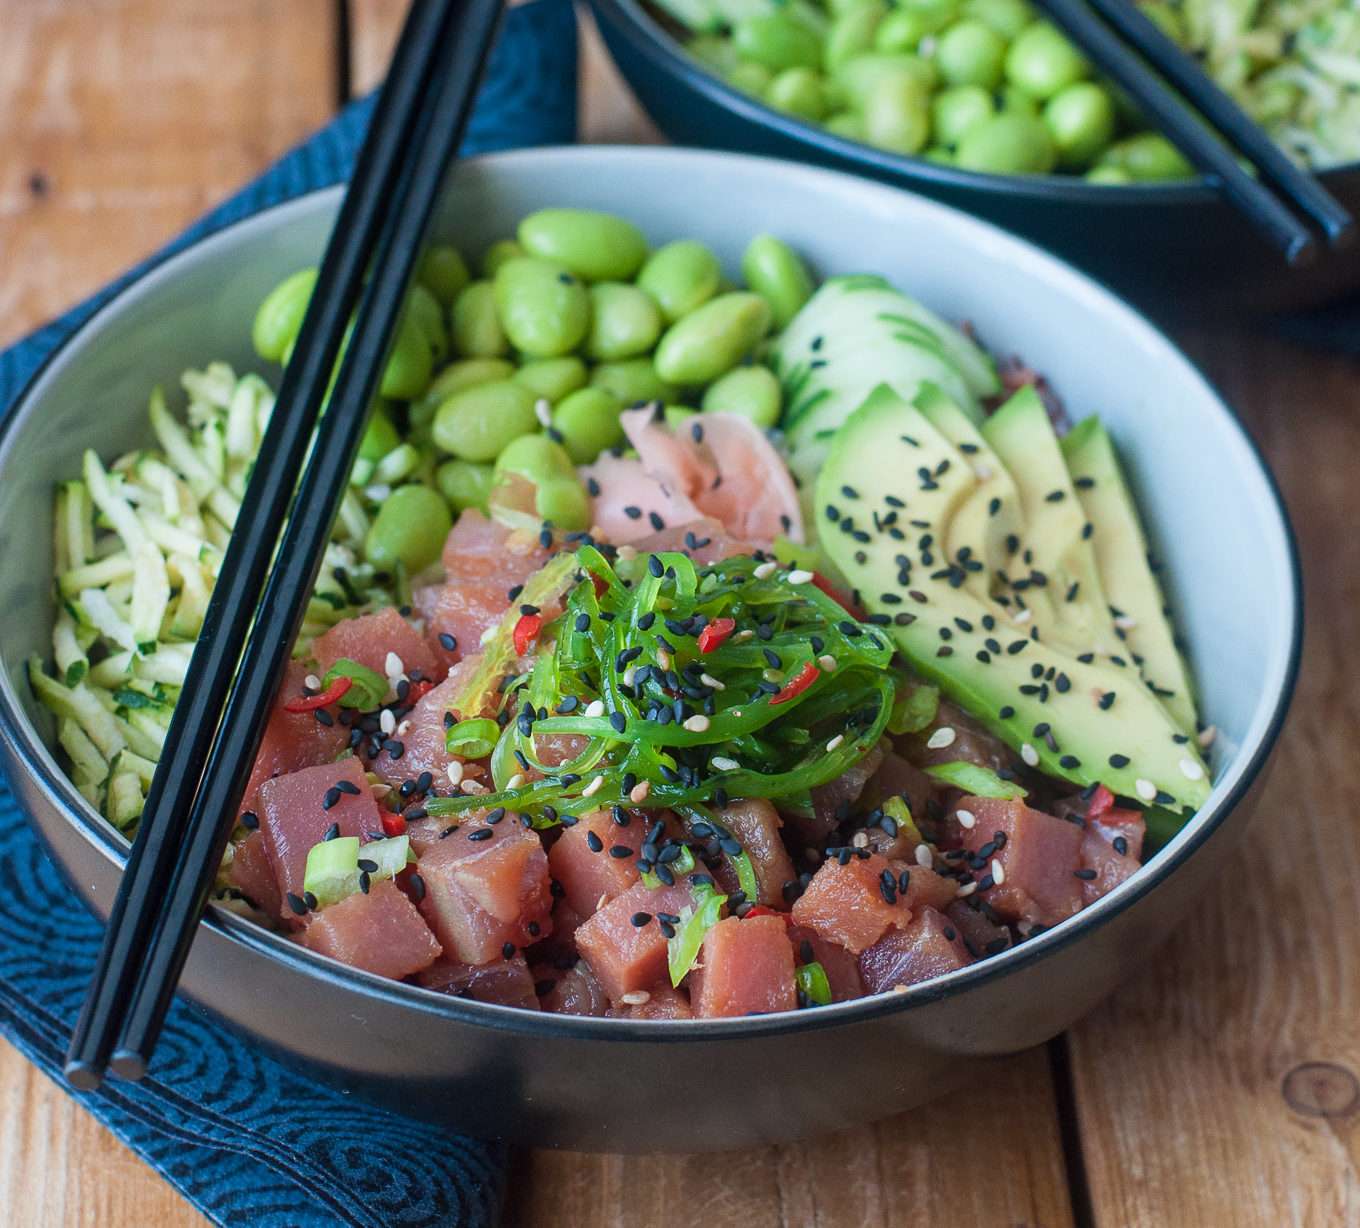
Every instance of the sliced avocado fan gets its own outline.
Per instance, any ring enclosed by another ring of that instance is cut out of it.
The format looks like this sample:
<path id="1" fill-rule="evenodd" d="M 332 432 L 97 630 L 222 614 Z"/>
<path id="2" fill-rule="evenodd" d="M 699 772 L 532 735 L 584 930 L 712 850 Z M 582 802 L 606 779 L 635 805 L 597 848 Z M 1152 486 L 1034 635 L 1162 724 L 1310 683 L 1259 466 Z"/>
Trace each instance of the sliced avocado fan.
<path id="1" fill-rule="evenodd" d="M 888 386 L 875 389 L 837 433 L 814 487 L 823 543 L 875 621 L 888 628 L 909 663 L 1013 748 L 1025 763 L 1082 787 L 1102 782 L 1115 793 L 1172 809 L 1199 808 L 1210 794 L 1209 776 L 1198 749 L 1125 658 L 1051 642 L 1024 608 L 979 595 L 968 583 L 974 561 L 987 556 L 984 534 L 960 560 L 956 521 L 970 509 L 979 481 L 968 457 L 915 406 Z M 1013 469 L 1011 475 L 1023 497 L 1023 481 Z M 1027 538 L 1038 542 L 1031 522 Z"/>
<path id="2" fill-rule="evenodd" d="M 1100 420 L 1093 416 L 1082 421 L 1061 440 L 1061 447 L 1087 520 L 1093 527 L 1092 543 L 1114 625 L 1146 681 L 1185 733 L 1194 734 L 1198 727 L 1192 682 L 1176 638 L 1164 595 L 1154 573 L 1136 506 L 1124 477 L 1111 438 Z"/>

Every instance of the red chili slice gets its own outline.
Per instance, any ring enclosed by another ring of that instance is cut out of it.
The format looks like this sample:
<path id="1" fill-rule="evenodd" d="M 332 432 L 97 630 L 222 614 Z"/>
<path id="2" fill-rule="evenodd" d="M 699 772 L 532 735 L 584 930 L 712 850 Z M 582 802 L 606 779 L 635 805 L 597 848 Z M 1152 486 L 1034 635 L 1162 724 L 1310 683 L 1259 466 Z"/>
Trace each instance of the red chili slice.
<path id="1" fill-rule="evenodd" d="M 401 814 L 385 813 L 381 819 L 383 831 L 389 837 L 397 837 L 407 832 L 407 820 Z"/>
<path id="2" fill-rule="evenodd" d="M 839 590 L 825 577 L 819 573 L 813 571 L 811 583 L 854 617 L 861 620 L 865 617 L 865 612 L 861 609 L 846 595 Z"/>
<path id="3" fill-rule="evenodd" d="M 541 615 L 533 614 L 523 614 L 519 619 L 515 626 L 513 633 L 513 642 L 516 653 L 521 656 L 526 653 L 540 632 L 543 622 Z"/>
<path id="4" fill-rule="evenodd" d="M 311 696 L 307 696 L 284 704 L 284 710 L 293 713 L 305 713 L 326 707 L 336 702 L 353 687 L 353 679 L 342 674 L 328 687 L 323 691 Z"/>
<path id="5" fill-rule="evenodd" d="M 743 920 L 761 916 L 776 916 L 788 923 L 791 919 L 790 915 L 776 910 L 768 906 L 757 904 L 748 909 L 742 916 Z"/>
<path id="6" fill-rule="evenodd" d="M 700 653 L 708 653 L 713 651 L 735 632 L 735 621 L 730 618 L 719 618 L 707 623 L 696 639 Z"/>
<path id="7" fill-rule="evenodd" d="M 784 703 L 803 693 L 817 680 L 821 672 L 815 664 L 809 661 L 804 664 L 800 671 L 769 699 L 770 704 L 775 705 Z"/>
<path id="8" fill-rule="evenodd" d="M 601 577 L 591 572 L 589 576 L 597 599 L 604 595 L 609 587 L 608 582 Z"/>
<path id="9" fill-rule="evenodd" d="M 1102 784 L 1098 784 L 1090 800 L 1087 814 L 1088 818 L 1097 819 L 1112 809 L 1115 802 L 1115 798 L 1112 792 Z"/>
<path id="10" fill-rule="evenodd" d="M 406 704 L 413 706 L 434 687 L 434 683 L 426 678 L 416 682 L 412 682 L 407 693 Z"/>

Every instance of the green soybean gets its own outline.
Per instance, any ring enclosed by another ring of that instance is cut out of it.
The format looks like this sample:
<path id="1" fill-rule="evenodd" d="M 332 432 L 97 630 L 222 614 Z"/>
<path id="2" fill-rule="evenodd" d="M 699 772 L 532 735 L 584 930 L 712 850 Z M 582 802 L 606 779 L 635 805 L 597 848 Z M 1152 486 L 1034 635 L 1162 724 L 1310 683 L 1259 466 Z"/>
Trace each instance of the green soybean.
<path id="1" fill-rule="evenodd" d="M 546 259 L 520 256 L 500 266 L 494 281 L 495 304 L 506 335 L 517 350 L 532 357 L 545 358 L 566 354 L 580 344 L 590 327 L 590 300 L 584 285 L 566 266 Z"/>
<path id="2" fill-rule="evenodd" d="M 653 401 L 669 402 L 674 399 L 677 390 L 673 385 L 661 377 L 651 357 L 641 357 L 622 361 L 601 363 L 591 371 L 589 386 L 608 389 L 624 406 Z"/>
<path id="3" fill-rule="evenodd" d="M 965 0 L 963 11 L 965 15 L 985 23 L 1008 42 L 1018 37 L 1036 18 L 1034 8 L 1025 0 Z"/>
<path id="4" fill-rule="evenodd" d="M 1057 28 L 1046 22 L 1036 22 L 1024 30 L 1010 46 L 1005 58 L 1005 72 L 1007 79 L 1033 97 L 1042 101 L 1051 98 L 1064 88 L 1089 75 L 1090 66 L 1080 52 Z"/>
<path id="5" fill-rule="evenodd" d="M 991 92 L 978 85 L 964 85 L 945 90 L 935 96 L 931 103 L 932 133 L 935 140 L 946 146 L 956 145 L 972 126 L 991 117 L 996 111 Z"/>
<path id="6" fill-rule="evenodd" d="M 1101 163 L 1088 170 L 1084 177 L 1087 182 L 1110 186 L 1126 186 L 1136 182 L 1131 174 L 1123 167 L 1109 163 Z"/>
<path id="7" fill-rule="evenodd" d="M 1191 178 L 1196 175 L 1195 167 L 1161 134 L 1148 132 L 1134 135 L 1110 146 L 1102 158 L 1126 171 L 1135 182 L 1150 182 Z"/>
<path id="8" fill-rule="evenodd" d="M 493 467 L 495 474 L 516 473 L 535 482 L 574 472 L 571 458 L 563 446 L 542 434 L 526 434 L 512 441 L 502 450 Z"/>
<path id="9" fill-rule="evenodd" d="M 435 478 L 441 493 L 458 513 L 471 507 L 486 511 L 488 498 L 493 483 L 494 471 L 490 464 L 470 462 L 458 459 L 451 459 L 440 464 L 436 471 Z"/>
<path id="10" fill-rule="evenodd" d="M 996 89 L 1002 79 L 1006 54 L 1006 41 L 989 25 L 977 19 L 963 19 L 952 25 L 940 35 L 935 51 L 935 61 L 945 82 L 953 86 L 976 85 L 988 90 Z"/>
<path id="11" fill-rule="evenodd" d="M 367 561 L 380 568 L 401 564 L 411 573 L 420 572 L 438 559 L 452 525 L 449 506 L 440 493 L 424 485 L 410 484 L 395 489 L 381 505 L 365 539 L 365 554 Z"/>
<path id="12" fill-rule="evenodd" d="M 418 275 L 419 282 L 425 286 L 445 308 L 450 307 L 459 293 L 471 279 L 466 263 L 460 251 L 451 244 L 431 244 L 421 262 Z"/>
<path id="13" fill-rule="evenodd" d="M 733 28 L 733 42 L 739 56 L 743 59 L 760 64 L 775 73 L 793 67 L 817 68 L 822 62 L 821 38 L 815 30 L 791 14 L 778 10 L 747 16 L 737 21 Z"/>
<path id="14" fill-rule="evenodd" d="M 492 358 L 503 356 L 508 352 L 509 346 L 496 309 L 494 284 L 490 281 L 480 280 L 469 283 L 458 295 L 451 312 L 451 332 L 455 351 L 465 357 Z"/>
<path id="15" fill-rule="evenodd" d="M 442 401 L 454 393 L 476 385 L 510 378 L 515 372 L 515 366 L 507 360 L 498 358 L 472 358 L 456 362 L 444 368 L 432 383 L 424 399 Z"/>
<path id="16" fill-rule="evenodd" d="M 774 77 L 764 95 L 765 101 L 773 108 L 795 116 L 815 122 L 823 118 L 828 110 L 827 96 L 820 74 L 814 69 L 803 67 L 784 69 Z"/>
<path id="17" fill-rule="evenodd" d="M 677 405 L 669 405 L 664 407 L 663 416 L 666 423 L 673 431 L 683 427 L 694 418 L 698 416 L 700 411 L 687 406 Z"/>
<path id="18" fill-rule="evenodd" d="M 723 272 L 715 254 L 704 244 L 696 240 L 682 239 L 666 244 L 651 255 L 638 274 L 637 285 L 649 294 L 657 304 L 666 323 L 672 323 L 717 294 Z"/>
<path id="19" fill-rule="evenodd" d="M 578 277 L 588 281 L 629 280 L 638 272 L 648 254 L 645 238 L 636 226 L 622 218 L 604 212 L 571 208 L 548 208 L 531 214 L 520 223 L 517 233 L 520 244 L 528 254 L 563 266 Z"/>
<path id="20" fill-rule="evenodd" d="M 858 114 L 844 109 L 827 117 L 825 124 L 827 130 L 838 136 L 853 140 L 864 140 L 864 129 L 862 120 Z"/>
<path id="21" fill-rule="evenodd" d="M 563 476 L 546 481 L 538 486 L 536 496 L 536 508 L 538 516 L 545 522 L 567 532 L 583 531 L 589 528 L 592 520 L 592 506 L 591 501 L 580 480 L 574 476 Z"/>
<path id="22" fill-rule="evenodd" d="M 772 235 L 762 233 L 748 243 L 742 258 L 742 274 L 749 288 L 763 298 L 769 306 L 775 327 L 782 330 L 813 294 L 815 287 L 810 272 L 799 256 L 783 242 Z"/>
<path id="23" fill-rule="evenodd" d="M 513 373 L 513 378 L 531 390 L 535 396 L 554 404 L 586 384 L 587 372 L 584 362 L 574 355 L 555 358 L 534 360 L 526 363 Z"/>
<path id="24" fill-rule="evenodd" d="M 728 82 L 735 88 L 757 97 L 762 96 L 773 78 L 769 70 L 758 64 L 747 61 L 739 61 L 724 74 Z"/>
<path id="25" fill-rule="evenodd" d="M 476 385 L 456 393 L 440 404 L 431 427 L 434 441 L 443 451 L 465 460 L 478 461 L 493 461 L 512 440 L 535 431 L 539 425 L 534 408 L 537 397 L 522 384 L 508 379 Z"/>
<path id="26" fill-rule="evenodd" d="M 495 464 L 492 491 L 488 501 L 494 504 L 498 499 L 498 491 L 511 475 L 521 478 L 533 488 L 534 511 L 538 518 L 568 531 L 588 528 L 590 521 L 590 502 L 574 471 L 572 460 L 565 448 L 543 435 L 526 435 L 517 439 L 505 448 Z M 511 488 L 506 492 L 512 505 L 520 501 Z"/>
<path id="27" fill-rule="evenodd" d="M 972 127 L 960 141 L 956 155 L 957 164 L 965 169 L 997 174 L 1046 173 L 1052 169 L 1056 160 L 1056 151 L 1047 129 L 1041 120 L 1015 112 L 1003 112 Z"/>
<path id="28" fill-rule="evenodd" d="M 297 335 L 318 275 L 315 267 L 298 271 L 282 281 L 267 295 L 256 312 L 252 327 L 252 342 L 259 357 L 275 362 L 283 361 Z"/>
<path id="29" fill-rule="evenodd" d="M 877 0 L 870 0 L 846 11 L 834 19 L 828 30 L 822 56 L 821 66 L 829 73 L 834 73 L 839 66 L 856 55 L 871 50 L 876 44 L 876 35 L 881 23 L 891 19 L 886 5 Z"/>
<path id="30" fill-rule="evenodd" d="M 1076 82 L 1057 93 L 1045 104 L 1043 117 L 1057 148 L 1059 162 L 1062 166 L 1079 168 L 1086 166 L 1112 141 L 1116 125 L 1115 107 L 1109 93 L 1099 85 L 1091 82 Z"/>
<path id="31" fill-rule="evenodd" d="M 622 404 L 610 391 L 601 387 L 584 387 L 570 394 L 554 409 L 553 426 L 562 437 L 562 443 L 572 460 L 582 464 L 594 461 L 603 450 L 623 443 L 624 435 L 620 421 Z"/>
<path id="32" fill-rule="evenodd" d="M 756 293 L 734 292 L 718 296 L 671 326 L 660 340 L 654 358 L 657 373 L 665 380 L 676 385 L 687 386 L 706 384 L 733 367 L 755 347 L 764 336 L 770 324 L 771 310 L 765 299 Z"/>
<path id="33" fill-rule="evenodd" d="M 873 52 L 852 58 L 840 67 L 837 79 L 846 92 L 847 99 L 852 108 L 863 108 L 879 82 L 887 78 L 904 77 L 915 83 L 923 100 L 936 85 L 938 79 L 937 70 L 927 61 L 916 55 Z"/>
<path id="34" fill-rule="evenodd" d="M 911 77 L 892 75 L 883 77 L 874 84 L 863 105 L 863 117 L 866 141 L 874 145 L 899 154 L 915 154 L 924 146 L 929 136 L 930 122 L 926 91 Z"/>
<path id="35" fill-rule="evenodd" d="M 409 311 L 403 318 L 381 379 L 379 391 L 383 397 L 399 400 L 413 400 L 421 396 L 428 388 L 433 370 L 433 354 L 425 332 Z"/>
<path id="36" fill-rule="evenodd" d="M 618 282 L 602 282 L 591 286 L 589 293 L 591 317 L 584 351 L 595 360 L 613 361 L 632 357 L 649 351 L 655 344 L 662 328 L 661 311 L 651 296 L 637 286 Z"/>
<path id="37" fill-rule="evenodd" d="M 386 407 L 379 403 L 373 408 L 362 438 L 358 455 L 363 460 L 375 462 L 381 459 L 402 443 L 401 437 Z"/>
<path id="38" fill-rule="evenodd" d="M 526 255 L 526 253 L 517 241 L 508 238 L 495 241 L 484 252 L 482 260 L 482 278 L 492 280 L 501 266 L 509 260 Z"/>
<path id="39" fill-rule="evenodd" d="M 950 19 L 951 14 L 941 6 L 931 7 L 917 5 L 913 7 L 899 6 L 886 16 L 877 28 L 873 45 L 878 51 L 888 53 L 915 53 L 924 39 L 940 30 Z"/>
<path id="40" fill-rule="evenodd" d="M 423 332 L 430 347 L 433 359 L 436 364 L 442 361 L 448 354 L 450 339 L 443 312 L 439 302 L 431 291 L 422 284 L 412 285 L 406 308 L 407 312 Z"/>
<path id="41" fill-rule="evenodd" d="M 736 367 L 710 385 L 702 398 L 702 408 L 705 413 L 716 412 L 732 413 L 747 418 L 764 430 L 778 424 L 781 408 L 781 391 L 778 378 L 765 366 L 754 364 Z"/>

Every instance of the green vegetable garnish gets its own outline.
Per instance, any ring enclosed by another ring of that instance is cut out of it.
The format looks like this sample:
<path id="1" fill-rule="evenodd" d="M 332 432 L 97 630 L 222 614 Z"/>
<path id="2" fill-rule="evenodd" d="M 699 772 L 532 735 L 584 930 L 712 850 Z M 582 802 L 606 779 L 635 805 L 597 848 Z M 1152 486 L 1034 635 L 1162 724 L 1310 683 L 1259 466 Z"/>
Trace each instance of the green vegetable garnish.
<path id="1" fill-rule="evenodd" d="M 485 757 L 493 752 L 501 735 L 501 730 L 495 721 L 487 718 L 471 718 L 457 723 L 447 730 L 446 746 L 449 753 L 472 759 Z"/>
<path id="2" fill-rule="evenodd" d="M 795 972 L 796 986 L 802 995 L 810 1002 L 816 1005 L 829 1005 L 834 999 L 824 967 L 816 961 L 796 967 Z"/>
<path id="3" fill-rule="evenodd" d="M 704 883 L 693 885 L 694 907 L 682 909 L 674 937 L 668 940 L 668 966 L 672 985 L 677 988 L 696 961 L 705 935 L 719 919 L 727 897 Z"/>
<path id="4" fill-rule="evenodd" d="M 887 725 L 888 732 L 897 735 L 917 732 L 928 727 L 935 720 L 939 706 L 939 689 L 933 686 L 917 682 L 899 692 Z"/>
<path id="5" fill-rule="evenodd" d="M 899 834 L 905 834 L 919 844 L 924 842 L 905 799 L 901 797 L 893 797 L 883 802 L 881 808 L 884 815 L 893 819 L 897 826 Z"/>
<path id="6" fill-rule="evenodd" d="M 357 837 L 338 837 L 320 842 L 309 849 L 304 876 L 304 891 L 315 897 L 317 908 L 324 908 L 364 889 L 362 876 L 366 874 L 369 882 L 394 878 L 411 860 L 408 835 L 369 842 L 361 848 Z"/>
<path id="7" fill-rule="evenodd" d="M 687 846 L 682 846 L 680 854 L 669 864 L 673 875 L 677 880 L 695 869 L 696 863 L 692 853 Z M 645 871 L 640 874 L 640 882 L 649 889 L 655 889 L 663 885 L 660 879 L 653 873 Z"/>
<path id="8" fill-rule="evenodd" d="M 1026 790 L 1018 784 L 1003 779 L 991 770 L 970 762 L 957 761 L 930 766 L 924 769 L 928 775 L 960 789 L 969 795 L 989 798 L 1008 799 L 1024 798 L 1027 794 Z"/>
<path id="9" fill-rule="evenodd" d="M 340 707 L 369 711 L 380 707 L 389 687 L 387 679 L 375 671 L 352 659 L 339 658 L 324 676 L 321 690 L 325 691 L 341 677 L 348 677 L 353 685 L 338 701 Z"/>

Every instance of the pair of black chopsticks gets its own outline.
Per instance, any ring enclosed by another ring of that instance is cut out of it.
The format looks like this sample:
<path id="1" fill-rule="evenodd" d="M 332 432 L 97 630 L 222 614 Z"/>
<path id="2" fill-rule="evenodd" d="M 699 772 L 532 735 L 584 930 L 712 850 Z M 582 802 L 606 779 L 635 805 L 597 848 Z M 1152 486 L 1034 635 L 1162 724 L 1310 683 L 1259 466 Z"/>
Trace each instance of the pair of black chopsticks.
<path id="1" fill-rule="evenodd" d="M 68 1080 L 80 1089 L 97 1088 L 107 1070 L 130 1080 L 144 1075 L 206 903 L 263 733 L 263 725 L 303 615 L 379 383 L 435 202 L 461 141 L 502 10 L 501 0 L 414 0 L 330 238 L 315 288 L 240 510 L 144 809 L 141 829 L 115 901 L 92 983 L 74 1031 L 65 1069 Z M 326 395 L 352 314 L 354 325 L 330 399 Z"/>
<path id="2" fill-rule="evenodd" d="M 1290 264 L 1302 265 L 1316 256 L 1318 243 L 1305 218 L 1312 221 L 1334 248 L 1354 238 L 1354 218 L 1315 178 L 1294 164 L 1209 76 L 1130 0 L 1037 0 L 1038 4 L 1099 69 L 1121 86 L 1139 105 L 1146 115 L 1195 167 L 1215 181 L 1224 196 L 1282 249 Z M 1179 91 L 1197 111 L 1186 105 L 1157 73 Z M 1244 157 L 1256 170 L 1253 176 L 1238 160 Z"/>

